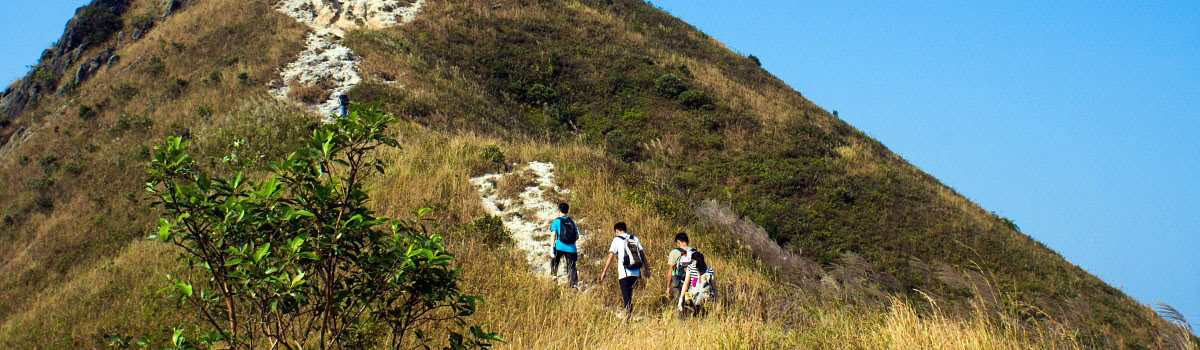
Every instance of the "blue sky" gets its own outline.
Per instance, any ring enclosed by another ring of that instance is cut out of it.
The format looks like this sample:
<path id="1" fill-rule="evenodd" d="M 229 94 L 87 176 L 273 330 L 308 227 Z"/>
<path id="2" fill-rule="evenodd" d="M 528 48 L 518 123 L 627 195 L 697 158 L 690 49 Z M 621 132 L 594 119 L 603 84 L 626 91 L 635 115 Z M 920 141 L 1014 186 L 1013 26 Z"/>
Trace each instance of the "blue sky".
<path id="1" fill-rule="evenodd" d="M 1200 2 L 967 1 L 899 2 L 833 1 L 829 2 L 662 0 L 653 2 L 738 51 L 759 56 L 765 68 L 826 109 L 838 110 L 841 117 L 984 207 L 1014 220 L 1024 231 L 1076 263 L 1143 302 L 1165 301 L 1181 310 L 1194 323 L 1200 323 L 1200 147 L 1195 135 L 1200 129 Z M 0 77 L 6 83 L 20 77 L 60 32 L 82 0 L 0 2 Z"/>
<path id="2" fill-rule="evenodd" d="M 30 65 L 36 64 L 41 53 L 60 37 L 67 21 L 73 16 L 76 9 L 89 2 L 81 0 L 46 0 L 32 1 L 10 0 L 0 2 L 0 34 L 3 38 L 0 42 L 0 84 L 6 87 L 12 82 L 24 76 Z"/>
<path id="3" fill-rule="evenodd" d="M 765 68 L 826 109 L 837 110 L 842 118 L 981 205 L 1015 221 L 1023 231 L 1061 253 L 1064 257 L 1145 303 L 1164 301 L 1180 310 L 1195 324 L 1200 324 L 1200 148 L 1196 135 L 1200 128 L 1200 1 L 1097 2 L 1071 1 L 830 1 L 826 2 L 762 1 L 659 0 L 652 3 L 687 21 L 737 51 L 758 56 Z"/>

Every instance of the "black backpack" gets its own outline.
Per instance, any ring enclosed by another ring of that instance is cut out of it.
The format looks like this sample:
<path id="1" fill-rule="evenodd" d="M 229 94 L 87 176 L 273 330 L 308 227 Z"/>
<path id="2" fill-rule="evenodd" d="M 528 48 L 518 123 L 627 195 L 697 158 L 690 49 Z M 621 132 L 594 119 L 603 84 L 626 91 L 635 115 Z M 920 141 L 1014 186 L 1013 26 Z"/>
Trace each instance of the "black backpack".
<path id="1" fill-rule="evenodd" d="M 578 231 L 576 225 L 572 219 L 566 216 L 559 218 L 560 224 L 560 232 L 558 238 L 558 240 L 565 244 L 574 244 L 578 239 Z"/>
<path id="2" fill-rule="evenodd" d="M 643 266 L 644 260 L 644 255 L 640 247 L 637 245 L 632 236 L 630 238 L 618 237 L 626 241 L 626 248 L 623 261 L 622 262 L 623 266 L 628 270 L 638 270 Z"/>

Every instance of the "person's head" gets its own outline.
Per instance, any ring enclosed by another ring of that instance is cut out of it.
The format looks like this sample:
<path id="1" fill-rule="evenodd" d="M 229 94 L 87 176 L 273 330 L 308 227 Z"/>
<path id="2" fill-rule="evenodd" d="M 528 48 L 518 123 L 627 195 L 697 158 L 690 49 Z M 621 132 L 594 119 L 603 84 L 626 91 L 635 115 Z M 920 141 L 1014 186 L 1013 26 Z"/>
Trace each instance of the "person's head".
<path id="1" fill-rule="evenodd" d="M 690 256 L 692 263 L 697 269 L 698 272 L 702 274 L 706 272 L 708 267 L 703 254 L 699 252 L 693 252 Z"/>
<path id="2" fill-rule="evenodd" d="M 625 223 L 623 222 L 619 222 L 614 225 L 614 231 L 617 235 L 627 233 L 627 227 Z"/>
<path id="3" fill-rule="evenodd" d="M 567 215 L 569 211 L 569 206 L 566 202 L 562 202 L 558 204 L 558 208 L 562 215 Z"/>
<path id="4" fill-rule="evenodd" d="M 686 247 L 689 246 L 689 241 L 688 237 L 686 233 L 681 232 L 676 235 L 675 234 L 675 239 L 676 245 L 680 248 Z"/>

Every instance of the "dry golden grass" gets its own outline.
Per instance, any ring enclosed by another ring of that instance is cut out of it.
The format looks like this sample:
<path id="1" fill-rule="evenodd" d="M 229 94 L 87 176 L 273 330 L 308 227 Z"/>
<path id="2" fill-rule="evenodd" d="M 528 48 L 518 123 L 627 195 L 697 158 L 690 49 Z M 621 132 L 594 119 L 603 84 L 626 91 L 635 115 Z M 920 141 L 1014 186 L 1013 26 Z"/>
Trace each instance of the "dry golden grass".
<path id="1" fill-rule="evenodd" d="M 296 82 L 294 78 L 290 85 L 291 87 L 287 94 L 288 99 L 301 102 L 308 104 L 315 104 L 323 102 L 329 98 L 330 94 L 329 90 L 332 86 L 324 81 L 314 85 L 304 85 Z"/>
<path id="2" fill-rule="evenodd" d="M 701 249 L 718 238 L 716 232 L 700 232 L 698 227 L 679 225 L 629 201 L 621 195 L 629 189 L 603 170 L 603 154 L 582 144 L 550 145 L 524 141 L 510 142 L 473 135 L 442 135 L 412 123 L 403 127 L 404 149 L 387 156 L 391 164 L 386 174 L 376 179 L 376 204 L 383 213 L 402 217 L 417 206 L 434 205 L 436 216 L 446 224 L 462 223 L 484 214 L 467 172 L 478 149 L 497 143 L 511 159 L 554 161 L 559 183 L 573 192 L 572 210 L 582 230 L 598 235 L 583 243 L 579 265 L 581 281 L 593 287 L 583 292 L 570 291 L 529 273 L 521 253 L 510 249 L 496 249 L 466 237 L 448 236 L 470 291 L 484 297 L 485 303 L 473 320 L 501 332 L 512 348 L 890 348 L 986 349 L 991 348 L 1073 348 L 1065 338 L 1033 336 L 983 321 L 987 316 L 983 312 L 973 321 L 956 320 L 939 314 L 923 315 L 897 299 L 888 310 L 863 308 L 819 301 L 807 295 L 808 291 L 771 279 L 732 256 L 709 255 L 719 274 L 724 301 L 713 307 L 707 317 L 678 320 L 663 299 L 663 266 L 653 265 L 651 276 L 635 294 L 635 313 L 645 319 L 628 325 L 615 316 L 619 298 L 614 281 L 596 281 L 612 222 L 627 221 L 633 233 L 641 236 L 654 262 L 662 263 L 675 231 L 690 232 Z"/>

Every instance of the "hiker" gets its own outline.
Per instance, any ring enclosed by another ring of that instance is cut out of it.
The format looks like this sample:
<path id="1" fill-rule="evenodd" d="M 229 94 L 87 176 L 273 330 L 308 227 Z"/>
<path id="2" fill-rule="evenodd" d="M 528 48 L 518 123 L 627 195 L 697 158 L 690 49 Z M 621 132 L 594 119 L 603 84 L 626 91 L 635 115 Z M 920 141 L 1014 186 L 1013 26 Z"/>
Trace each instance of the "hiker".
<path id="1" fill-rule="evenodd" d="M 550 263 L 551 277 L 557 280 L 558 267 L 561 259 L 565 257 L 570 288 L 577 288 L 577 280 L 578 278 L 576 266 L 577 258 L 577 251 L 576 242 L 578 239 L 578 230 L 574 221 L 568 216 L 569 206 L 567 203 L 559 203 L 558 208 L 562 215 L 552 221 L 550 230 L 554 233 L 555 239 L 555 244 L 553 250 L 553 256 Z"/>
<path id="2" fill-rule="evenodd" d="M 713 279 L 714 271 L 707 263 L 703 254 L 695 250 L 691 250 L 687 257 L 690 261 L 687 267 L 680 267 L 685 270 L 681 291 L 677 304 L 677 309 L 681 311 L 688 309 L 692 311 L 694 316 L 703 314 L 703 305 L 710 299 L 715 298 L 717 294 Z"/>
<path id="3" fill-rule="evenodd" d="M 601 274 L 600 280 L 602 281 L 606 278 L 609 267 L 615 258 L 619 261 L 617 271 L 619 285 L 623 301 L 623 305 L 626 315 L 632 317 L 632 289 L 639 278 L 643 276 L 650 277 L 649 265 L 645 264 L 645 257 L 642 246 L 638 238 L 627 233 L 627 225 L 623 222 L 619 222 L 614 225 L 614 237 L 610 245 L 608 257 Z"/>
<path id="4" fill-rule="evenodd" d="M 675 237 L 676 248 L 672 249 L 668 258 L 668 263 L 671 267 L 671 277 L 667 285 L 667 299 L 675 302 L 678 310 L 682 311 L 686 308 L 697 314 L 701 313 L 703 304 L 709 299 L 715 296 L 716 292 L 712 282 L 713 271 L 708 265 L 702 253 L 691 247 L 686 233 L 678 233 Z"/>
<path id="5" fill-rule="evenodd" d="M 670 267 L 670 277 L 666 282 L 666 294 L 667 299 L 673 301 L 678 299 L 678 294 L 682 288 L 683 280 L 686 275 L 686 268 L 691 262 L 689 256 L 691 252 L 696 251 L 690 245 L 687 234 L 681 232 L 676 235 L 674 240 L 676 247 L 670 251 L 667 262 Z"/>

